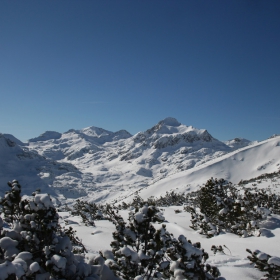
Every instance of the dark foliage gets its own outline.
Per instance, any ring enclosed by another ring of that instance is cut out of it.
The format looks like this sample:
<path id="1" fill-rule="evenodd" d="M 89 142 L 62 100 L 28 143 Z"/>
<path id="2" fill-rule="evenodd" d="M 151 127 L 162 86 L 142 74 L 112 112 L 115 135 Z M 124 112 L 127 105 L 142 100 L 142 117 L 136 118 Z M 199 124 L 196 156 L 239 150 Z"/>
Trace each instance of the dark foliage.
<path id="1" fill-rule="evenodd" d="M 122 217 L 110 209 L 110 213 L 111 219 L 116 226 L 116 230 L 113 234 L 114 241 L 111 243 L 112 251 L 116 260 L 110 264 L 111 269 L 122 279 L 171 279 L 171 277 L 176 277 L 180 275 L 187 279 L 214 279 L 220 275 L 219 270 L 215 267 L 204 264 L 209 255 L 200 248 L 200 243 L 193 244 L 182 235 L 177 239 L 166 230 L 166 226 L 163 224 L 156 229 L 154 223 L 161 223 L 165 220 L 158 208 L 152 205 L 144 205 L 142 208 L 136 208 L 130 212 L 128 223 L 125 223 Z"/>
<path id="2" fill-rule="evenodd" d="M 83 222 L 85 225 L 94 226 L 95 226 L 94 221 L 95 220 L 99 220 L 104 219 L 102 211 L 102 207 L 99 206 L 94 203 L 91 203 L 77 199 L 76 202 L 71 210 L 71 214 L 75 216 L 79 216 L 82 217 Z"/>
<path id="3" fill-rule="evenodd" d="M 251 254 L 247 257 L 252 262 L 250 263 L 255 265 L 253 266 L 261 271 L 265 272 L 265 277 L 261 278 L 262 279 L 273 280 L 280 279 L 280 258 L 278 257 L 273 257 L 265 253 L 258 250 L 252 251 L 248 249 L 245 250 Z"/>
<path id="4" fill-rule="evenodd" d="M 234 233 L 244 237 L 254 235 L 258 235 L 259 222 L 265 219 L 272 213 L 279 214 L 280 200 L 278 195 L 270 193 L 265 190 L 252 189 L 235 186 L 228 182 L 222 179 L 219 180 L 209 179 L 205 185 L 201 187 L 198 191 L 190 193 L 188 196 L 188 201 L 185 207 L 185 210 L 191 213 L 192 217 L 192 228 L 200 233 L 211 237 L 218 234 L 222 231 Z"/>
<path id="5" fill-rule="evenodd" d="M 73 252 L 78 252 L 82 253 L 86 252 L 85 248 L 81 242 L 75 235 L 75 233 L 71 227 L 66 229 L 59 226 L 59 217 L 49 195 L 45 194 L 40 194 L 39 191 L 34 192 L 32 196 L 27 196 L 21 197 L 21 187 L 15 179 L 12 183 L 8 183 L 10 189 L 0 203 L 3 220 L 0 217 L 0 227 L 1 231 L 0 242 L 0 263 L 1 279 L 61 279 L 70 280 L 74 279 L 78 280 L 85 279 L 86 276 L 95 276 L 99 279 L 92 266 L 84 262 L 82 256 L 77 258 Z M 10 226 L 8 228 L 3 228 L 3 222 Z M 88 269 L 81 269 L 78 267 L 86 267 L 87 265 Z"/>

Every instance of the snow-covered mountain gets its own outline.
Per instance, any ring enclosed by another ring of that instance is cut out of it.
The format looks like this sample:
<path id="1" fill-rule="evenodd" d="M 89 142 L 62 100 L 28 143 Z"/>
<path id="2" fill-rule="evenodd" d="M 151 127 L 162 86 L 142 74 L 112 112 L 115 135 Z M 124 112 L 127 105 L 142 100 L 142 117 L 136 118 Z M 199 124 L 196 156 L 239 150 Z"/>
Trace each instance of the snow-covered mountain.
<path id="1" fill-rule="evenodd" d="M 280 137 L 276 137 L 243 148 L 227 154 L 204 164 L 193 168 L 170 176 L 162 180 L 155 182 L 137 193 L 145 199 L 151 196 L 159 197 L 172 189 L 178 192 L 185 192 L 195 190 L 210 178 L 223 178 L 235 184 L 239 183 L 242 180 L 246 180 L 257 177 L 266 173 L 280 172 Z M 127 196 L 128 200 L 131 198 Z"/>
<path id="2" fill-rule="evenodd" d="M 148 130 L 132 135 L 124 130 L 113 132 L 93 126 L 79 130 L 71 129 L 64 133 L 48 131 L 36 138 L 31 139 L 26 143 L 22 143 L 13 136 L 1 136 L 2 145 L 0 149 L 1 177 L 1 184 L 16 177 L 23 186 L 34 187 L 34 181 L 37 185 L 48 186 L 52 192 L 61 199 L 68 199 L 82 197 L 98 202 L 107 201 L 118 198 L 120 199 L 146 187 L 153 186 L 186 173 L 191 174 L 196 170 L 201 170 L 206 167 L 192 182 L 201 182 L 201 178 L 215 177 L 218 172 L 222 178 L 231 179 L 231 174 L 237 172 L 236 178 L 243 179 L 247 169 L 251 168 L 249 164 L 242 165 L 248 156 L 242 154 L 244 149 L 255 148 L 249 158 L 259 157 L 254 164 L 262 166 L 269 162 L 275 163 L 276 159 L 273 159 L 274 149 L 278 149 L 270 147 L 272 152 L 265 155 L 256 147 L 262 146 L 263 141 L 259 143 L 239 138 L 224 143 L 216 139 L 206 129 L 199 129 L 181 124 L 175 118 L 166 118 Z M 216 161 L 231 157 L 235 154 L 237 166 L 242 166 L 243 173 L 238 174 L 239 170 L 231 171 L 231 166 L 217 165 Z M 177 188 L 176 184 L 170 181 L 169 188 Z M 277 137 L 269 141 L 279 141 Z M 183 180 L 188 184 L 189 177 Z M 213 166 L 219 166 L 215 169 Z"/>
<path id="3" fill-rule="evenodd" d="M 232 149 L 220 141 L 212 137 L 206 130 L 184 125 L 173 118 L 166 118 L 148 130 L 140 132 L 133 136 L 124 130 L 113 132 L 92 126 L 81 130 L 72 129 L 62 134 L 50 131 L 28 141 L 28 147 L 29 151 L 35 152 L 49 160 L 55 160 L 61 163 L 69 163 L 76 167 L 79 172 L 73 172 L 65 173 L 55 177 L 49 184 L 68 198 L 77 196 L 86 195 L 97 201 L 103 200 L 113 193 L 118 194 L 128 189 L 135 190 L 147 186 L 155 180 L 159 180 L 175 173 L 192 168 L 230 152 Z M 75 188 L 79 190 L 76 195 L 73 192 Z M 72 188 L 69 194 L 69 184 Z"/>
<path id="4" fill-rule="evenodd" d="M 234 139 L 226 141 L 224 141 L 225 144 L 231 148 L 235 150 L 238 149 L 251 145 L 255 144 L 259 141 L 252 141 L 242 138 L 234 138 Z"/>
<path id="5" fill-rule="evenodd" d="M 43 191 L 56 196 L 55 191 L 51 188 L 54 178 L 63 174 L 72 172 L 77 174 L 81 173 L 77 168 L 70 163 L 62 162 L 57 162 L 39 155 L 35 150 L 29 150 L 24 144 L 20 147 L 16 142 L 20 143 L 19 139 L 17 142 L 12 141 L 17 138 L 6 135 L 0 134 L 0 182 L 1 186 L 0 191 L 0 195 L 3 195 L 3 191 L 6 187 L 7 182 L 15 178 L 20 181 L 23 188 L 26 193 L 32 193 L 35 189 L 39 188 Z"/>

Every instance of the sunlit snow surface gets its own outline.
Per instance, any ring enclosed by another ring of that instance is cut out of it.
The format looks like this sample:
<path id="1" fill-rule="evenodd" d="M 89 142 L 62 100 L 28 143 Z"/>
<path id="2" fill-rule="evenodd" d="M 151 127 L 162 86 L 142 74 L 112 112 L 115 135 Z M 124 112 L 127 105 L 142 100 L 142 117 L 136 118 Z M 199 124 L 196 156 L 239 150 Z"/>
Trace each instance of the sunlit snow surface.
<path id="1" fill-rule="evenodd" d="M 253 250 L 258 249 L 273 256 L 279 256 L 279 250 L 278 246 L 280 239 L 280 216 L 275 215 L 271 216 L 270 220 L 265 226 L 270 234 L 266 236 L 242 238 L 236 235 L 228 233 L 224 234 L 208 239 L 189 228 L 190 222 L 190 214 L 183 211 L 175 215 L 175 210 L 183 210 L 182 206 L 167 207 L 169 208 L 162 207 L 163 214 L 166 220 L 167 230 L 177 238 L 182 234 L 186 236 L 189 241 L 196 242 L 201 242 L 201 246 L 209 253 L 209 258 L 207 261 L 209 264 L 217 266 L 220 270 L 222 277 L 228 280 L 244 279 L 260 279 L 263 273 L 253 268 L 246 256 L 250 254 L 246 252 L 246 248 Z M 96 254 L 100 251 L 110 249 L 109 243 L 113 240 L 112 233 L 115 229 L 114 225 L 107 220 L 95 221 L 96 227 L 87 227 L 83 225 L 80 218 L 69 215 L 67 212 L 60 212 L 61 221 L 66 220 L 69 226 L 73 227 L 89 252 Z M 224 247 L 225 254 L 221 253 L 214 255 L 211 249 L 211 245 L 226 245 L 227 248 Z M 119 211 L 125 219 L 128 217 L 128 210 Z M 156 228 L 162 227 L 159 225 L 155 225 Z"/>
<path id="2" fill-rule="evenodd" d="M 158 181 L 139 192 L 139 195 L 145 199 L 151 196 L 156 196 L 164 195 L 167 191 L 174 190 L 178 192 L 182 192 L 195 190 L 210 178 L 223 178 L 235 184 L 239 183 L 242 180 L 254 178 L 260 176 L 261 174 L 279 171 L 280 167 L 280 137 L 267 140 L 261 142 L 235 151 L 187 171 L 185 171 L 172 175 L 165 179 Z"/>

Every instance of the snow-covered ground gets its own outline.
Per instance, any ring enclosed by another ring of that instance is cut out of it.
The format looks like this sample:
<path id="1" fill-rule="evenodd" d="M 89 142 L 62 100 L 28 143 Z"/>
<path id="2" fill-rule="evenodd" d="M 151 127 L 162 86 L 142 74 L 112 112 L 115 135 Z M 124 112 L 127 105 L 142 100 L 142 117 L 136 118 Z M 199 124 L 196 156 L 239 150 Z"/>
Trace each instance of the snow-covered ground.
<path id="1" fill-rule="evenodd" d="M 207 238 L 201 235 L 189 228 L 190 224 L 190 214 L 183 211 L 183 206 L 173 206 L 171 207 L 165 207 L 161 208 L 164 216 L 166 220 L 167 230 L 177 238 L 181 234 L 185 235 L 187 239 L 193 242 L 200 242 L 202 247 L 209 255 L 208 263 L 218 267 L 221 273 L 220 279 L 234 280 L 239 279 L 260 279 L 264 274 L 252 266 L 247 258 L 249 254 L 246 250 L 246 248 L 253 250 L 258 249 L 273 256 L 279 256 L 279 249 L 277 245 L 280 241 L 280 216 L 272 215 L 267 223 L 263 224 L 263 228 L 267 229 L 266 236 L 242 238 L 236 235 L 228 233 L 219 235 L 212 238 Z M 83 225 L 79 217 L 72 216 L 65 212 L 61 212 L 60 215 L 63 219 L 67 220 L 68 224 L 76 230 L 78 235 L 83 242 L 88 251 L 97 255 L 99 251 L 111 249 L 109 243 L 113 240 L 112 233 L 115 229 L 113 224 L 106 220 L 95 221 L 95 227 L 87 227 Z M 224 249 L 224 253 L 217 252 L 215 256 L 211 250 L 212 245 L 225 245 Z M 124 218 L 128 216 L 128 209 L 120 211 Z M 182 210 L 177 215 L 174 210 Z M 154 225 L 159 228 L 161 225 Z"/>

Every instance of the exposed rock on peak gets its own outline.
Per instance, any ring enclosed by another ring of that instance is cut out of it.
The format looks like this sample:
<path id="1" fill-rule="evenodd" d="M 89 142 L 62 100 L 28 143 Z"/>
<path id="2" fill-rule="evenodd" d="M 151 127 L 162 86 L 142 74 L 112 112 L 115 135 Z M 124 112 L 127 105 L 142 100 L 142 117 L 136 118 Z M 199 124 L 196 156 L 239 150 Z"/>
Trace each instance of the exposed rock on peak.
<path id="1" fill-rule="evenodd" d="M 280 136 L 280 134 L 274 134 L 267 139 L 270 139 L 275 138 Z"/>
<path id="2" fill-rule="evenodd" d="M 4 135 L 0 133 L 0 144 L 1 146 L 6 148 L 7 147 L 12 147 L 16 146 L 16 143 L 11 140 L 10 139 L 5 137 Z"/>
<path id="3" fill-rule="evenodd" d="M 160 138 L 155 142 L 154 147 L 154 148 L 159 149 L 165 148 L 165 147 L 169 146 L 173 146 L 180 143 L 193 143 L 199 141 L 207 142 L 211 142 L 214 138 L 205 130 L 199 131 L 192 130 L 181 134 L 177 134 L 165 136 Z"/>
<path id="4" fill-rule="evenodd" d="M 237 137 L 231 140 L 225 141 L 223 142 L 228 146 L 233 149 L 237 149 L 241 148 L 257 143 L 257 141 L 251 141 L 243 138 Z"/>
<path id="5" fill-rule="evenodd" d="M 160 149 L 179 144 L 183 145 L 187 143 L 193 143 L 199 141 L 206 142 L 210 142 L 215 139 L 209 134 L 207 130 L 203 129 L 197 129 L 191 126 L 187 126 L 180 123 L 174 118 L 169 117 L 161 121 L 150 129 L 144 132 L 140 132 L 134 136 L 134 141 L 142 143 L 143 145 L 147 145 L 152 146 L 156 149 Z"/>
<path id="6" fill-rule="evenodd" d="M 162 120 L 157 124 L 150 129 L 147 130 L 146 133 L 151 134 L 155 133 L 156 132 L 163 134 L 168 134 L 176 132 L 178 126 L 179 127 L 181 124 L 174 118 L 169 117 Z"/>
<path id="7" fill-rule="evenodd" d="M 27 145 L 28 144 L 24 143 L 12 135 L 10 134 L 3 134 L 3 135 L 5 138 L 10 140 L 18 145 L 25 146 L 23 145 Z"/>

